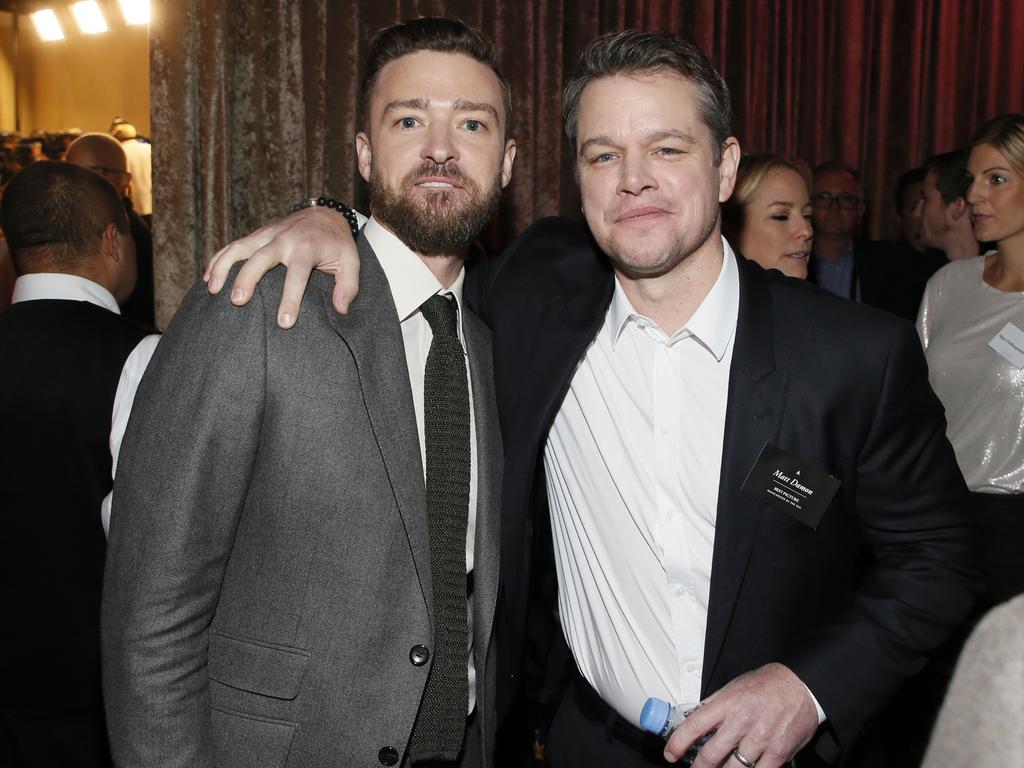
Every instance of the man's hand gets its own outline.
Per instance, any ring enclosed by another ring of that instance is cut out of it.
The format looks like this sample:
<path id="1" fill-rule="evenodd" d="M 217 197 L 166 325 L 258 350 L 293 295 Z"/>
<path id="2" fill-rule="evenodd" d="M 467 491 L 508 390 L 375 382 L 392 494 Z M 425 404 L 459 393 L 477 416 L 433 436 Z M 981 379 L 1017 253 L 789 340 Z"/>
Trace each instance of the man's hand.
<path id="1" fill-rule="evenodd" d="M 268 225 L 229 244 L 216 253 L 206 267 L 203 278 L 211 293 L 217 293 L 223 286 L 232 265 L 239 260 L 248 260 L 237 275 L 232 288 L 231 302 L 242 306 L 252 297 L 255 286 L 265 273 L 279 264 L 286 264 L 287 270 L 282 298 L 278 309 L 277 320 L 280 327 L 289 329 L 296 322 L 302 297 L 313 268 L 334 274 L 333 306 L 339 313 L 346 314 L 350 304 L 358 292 L 359 272 L 358 254 L 346 218 L 332 209 L 309 207 Z"/>
<path id="2" fill-rule="evenodd" d="M 665 757 L 670 763 L 678 760 L 693 742 L 709 731 L 717 729 L 715 735 L 700 749 L 693 768 L 744 768 L 744 764 L 732 754 L 734 749 L 747 760 L 761 768 L 777 768 L 789 762 L 801 748 L 809 742 L 818 727 L 817 711 L 807 689 L 796 675 L 784 665 L 772 663 L 740 676 L 712 695 L 679 726 L 666 745 Z"/>

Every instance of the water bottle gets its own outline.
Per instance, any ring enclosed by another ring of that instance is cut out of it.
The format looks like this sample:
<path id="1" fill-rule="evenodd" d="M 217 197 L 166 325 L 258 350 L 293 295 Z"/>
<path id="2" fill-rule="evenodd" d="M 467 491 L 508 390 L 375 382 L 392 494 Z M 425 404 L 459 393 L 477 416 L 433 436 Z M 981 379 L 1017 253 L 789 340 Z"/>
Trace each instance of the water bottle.
<path id="1" fill-rule="evenodd" d="M 678 704 L 674 706 L 664 700 L 654 697 L 647 699 L 642 709 L 640 717 L 640 724 L 643 729 L 660 737 L 667 741 L 685 718 L 700 706 L 700 704 Z M 715 734 L 714 729 L 696 740 L 677 763 L 683 766 L 691 766 L 703 744 Z"/>

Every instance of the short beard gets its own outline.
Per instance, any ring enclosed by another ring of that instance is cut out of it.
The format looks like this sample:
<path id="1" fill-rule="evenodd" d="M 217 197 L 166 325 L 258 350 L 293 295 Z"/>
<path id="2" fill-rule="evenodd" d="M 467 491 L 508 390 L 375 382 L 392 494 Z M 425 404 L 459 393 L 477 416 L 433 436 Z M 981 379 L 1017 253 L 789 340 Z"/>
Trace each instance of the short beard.
<path id="1" fill-rule="evenodd" d="M 415 199 L 411 194 L 389 187 L 375 169 L 371 170 L 369 185 L 370 207 L 374 217 L 390 230 L 412 250 L 423 255 L 440 255 L 461 253 L 471 245 L 486 225 L 499 205 L 502 191 L 500 176 L 496 174 L 491 185 L 482 194 L 479 186 L 465 176 L 455 163 L 437 164 L 429 159 L 402 180 L 401 190 L 409 189 L 418 179 L 430 176 L 445 176 L 461 184 L 469 195 L 469 200 L 463 204 L 456 203 L 458 191 L 441 189 L 427 194 L 423 200 Z"/>

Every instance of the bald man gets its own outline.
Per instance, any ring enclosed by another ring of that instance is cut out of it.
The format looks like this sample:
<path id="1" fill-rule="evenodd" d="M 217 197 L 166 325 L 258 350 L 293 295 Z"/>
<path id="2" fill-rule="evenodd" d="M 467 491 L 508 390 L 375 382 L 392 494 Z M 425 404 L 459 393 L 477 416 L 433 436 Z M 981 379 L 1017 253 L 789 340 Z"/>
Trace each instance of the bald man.
<path id="1" fill-rule="evenodd" d="M 138 267 L 138 277 L 135 289 L 121 308 L 123 315 L 150 326 L 154 325 L 154 298 L 152 240 L 148 225 L 135 210 L 128 193 L 132 175 L 128 170 L 126 155 L 121 143 L 112 136 L 102 133 L 89 133 L 81 136 L 71 144 L 66 155 L 66 161 L 93 170 L 106 178 L 122 196 L 128 216 L 132 237 L 135 243 Z"/>

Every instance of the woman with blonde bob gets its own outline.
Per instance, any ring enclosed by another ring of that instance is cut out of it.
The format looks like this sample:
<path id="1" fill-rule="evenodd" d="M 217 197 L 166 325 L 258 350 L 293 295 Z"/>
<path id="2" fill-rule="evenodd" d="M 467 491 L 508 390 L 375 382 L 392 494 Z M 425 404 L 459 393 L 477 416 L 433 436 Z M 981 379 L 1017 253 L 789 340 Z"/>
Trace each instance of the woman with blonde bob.
<path id="1" fill-rule="evenodd" d="M 1024 547 L 1024 305 L 1024 114 L 1012 113 L 991 120 L 980 128 L 969 145 L 968 171 L 972 179 L 967 195 L 977 240 L 996 244 L 994 250 L 976 258 L 952 262 L 937 272 L 928 283 L 918 318 L 918 328 L 928 361 L 930 382 L 946 409 L 948 435 L 972 496 L 973 511 L 984 532 L 983 562 L 989 574 L 989 603 L 998 603 L 1024 591 L 1024 568 L 1020 568 L 1020 552 Z"/>
<path id="2" fill-rule="evenodd" d="M 733 194 L 723 208 L 723 230 L 727 238 L 742 255 L 767 269 L 777 269 L 787 275 L 802 279 L 806 278 L 813 236 L 807 167 L 801 160 L 768 153 L 746 154 L 741 160 Z"/>

